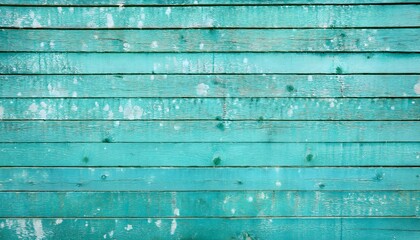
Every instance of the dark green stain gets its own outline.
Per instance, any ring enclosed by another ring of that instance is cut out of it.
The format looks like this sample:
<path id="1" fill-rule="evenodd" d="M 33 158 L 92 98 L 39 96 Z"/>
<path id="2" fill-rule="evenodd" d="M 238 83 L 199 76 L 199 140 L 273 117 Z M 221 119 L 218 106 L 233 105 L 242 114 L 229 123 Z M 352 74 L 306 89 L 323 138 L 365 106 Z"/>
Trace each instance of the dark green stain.
<path id="1" fill-rule="evenodd" d="M 320 189 L 324 189 L 325 188 L 325 184 L 321 183 L 318 185 Z"/>
<path id="2" fill-rule="evenodd" d="M 264 121 L 263 115 L 262 117 L 261 115 L 258 119 L 258 122 L 260 122 Z"/>
<path id="3" fill-rule="evenodd" d="M 220 116 L 216 116 L 216 118 L 215 119 L 219 121 L 223 120 L 222 119 L 222 117 Z"/>
<path id="4" fill-rule="evenodd" d="M 218 123 L 216 126 L 219 130 L 224 131 L 225 129 L 225 125 L 222 123 Z"/>
<path id="5" fill-rule="evenodd" d="M 105 138 L 101 141 L 104 143 L 111 143 L 112 142 L 112 138 L 108 137 L 106 138 Z"/>
<path id="6" fill-rule="evenodd" d="M 286 89 L 288 92 L 292 92 L 296 89 L 291 85 L 287 85 L 286 88 Z"/>
<path id="7" fill-rule="evenodd" d="M 102 180 L 106 180 L 107 176 L 106 175 L 102 175 L 101 178 Z"/>
<path id="8" fill-rule="evenodd" d="M 236 182 L 238 185 L 243 185 L 243 182 L 239 180 Z"/>
<path id="9" fill-rule="evenodd" d="M 219 157 L 217 157 L 213 159 L 213 164 L 216 166 L 220 165 L 221 161 L 221 158 Z"/>
<path id="10" fill-rule="evenodd" d="M 375 181 L 379 181 L 383 180 L 383 174 L 381 173 L 377 173 L 373 179 Z"/>
<path id="11" fill-rule="evenodd" d="M 88 163 L 89 162 L 89 158 L 87 157 L 85 157 L 81 160 L 85 163 Z"/>
<path id="12" fill-rule="evenodd" d="M 336 73 L 338 74 L 342 74 L 343 72 L 342 68 L 340 67 L 336 67 Z"/>
<path id="13" fill-rule="evenodd" d="M 311 161 L 313 160 L 314 156 L 313 154 L 308 154 L 306 157 L 306 161 L 310 162 Z"/>

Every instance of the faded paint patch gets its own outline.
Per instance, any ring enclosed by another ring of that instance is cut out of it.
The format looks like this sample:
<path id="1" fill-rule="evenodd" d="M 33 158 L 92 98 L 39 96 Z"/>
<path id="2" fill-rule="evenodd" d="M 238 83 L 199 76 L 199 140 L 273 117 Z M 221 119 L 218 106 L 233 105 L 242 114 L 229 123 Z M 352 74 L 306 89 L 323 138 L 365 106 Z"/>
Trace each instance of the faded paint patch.
<path id="1" fill-rule="evenodd" d="M 418 82 L 418 83 L 414 85 L 414 91 L 416 94 L 420 94 L 420 82 Z"/>
<path id="2" fill-rule="evenodd" d="M 36 239 L 37 240 L 44 239 L 45 237 L 45 232 L 43 230 L 42 221 L 39 219 L 35 219 L 31 222 L 33 223 L 34 232 Z"/>
<path id="3" fill-rule="evenodd" d="M 155 220 L 155 224 L 159 229 L 161 226 L 162 221 L 161 220 L 157 220 L 156 222 Z"/>
<path id="4" fill-rule="evenodd" d="M 124 229 L 127 231 L 129 231 L 133 229 L 132 225 L 128 224 Z"/>
<path id="5" fill-rule="evenodd" d="M 58 225 L 62 223 L 64 221 L 61 219 L 56 219 L 55 224 Z"/>
<path id="6" fill-rule="evenodd" d="M 4 109 L 1 105 L 0 107 L 0 120 L 3 119 L 4 111 Z"/>
<path id="7" fill-rule="evenodd" d="M 197 95 L 202 96 L 206 96 L 208 95 L 208 91 L 210 87 L 207 84 L 201 83 L 197 85 L 196 90 Z"/>
<path id="8" fill-rule="evenodd" d="M 113 28 L 114 26 L 114 22 L 113 18 L 111 14 L 106 14 L 107 23 L 107 27 L 109 28 Z"/>

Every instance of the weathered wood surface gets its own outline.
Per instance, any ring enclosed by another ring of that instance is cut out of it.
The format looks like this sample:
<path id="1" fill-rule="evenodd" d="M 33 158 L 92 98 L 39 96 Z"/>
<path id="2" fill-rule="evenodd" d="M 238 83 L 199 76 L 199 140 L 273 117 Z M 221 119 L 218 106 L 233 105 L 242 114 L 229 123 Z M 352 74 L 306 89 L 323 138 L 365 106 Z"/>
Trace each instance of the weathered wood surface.
<path id="1" fill-rule="evenodd" d="M 420 200 L 419 202 L 420 192 L 415 191 L 268 191 L 208 191 L 204 192 L 0 192 L 0 200 L 3 204 L 0 214 L 3 217 L 34 217 L 65 218 L 79 216 L 90 218 L 112 217 L 116 218 L 151 217 L 160 217 L 164 218 L 173 217 L 270 217 L 308 217 L 408 217 L 419 216 Z"/>
<path id="2" fill-rule="evenodd" d="M 420 121 L 131 121 L 126 121 L 0 121 L 0 128 L 3 129 L 0 138 L 0 142 L 106 142 L 390 142 L 416 142 L 420 137 Z"/>
<path id="3" fill-rule="evenodd" d="M 250 239 L 319 239 L 323 240 L 340 239 L 348 240 L 361 239 L 367 239 L 378 240 L 387 239 L 418 240 L 418 226 L 420 222 L 419 218 L 369 218 L 365 219 L 357 218 L 273 218 L 216 219 L 208 218 L 194 218 L 188 219 L 170 218 L 118 219 L 86 219 L 82 218 L 56 219 L 22 218 L 20 219 L 1 219 L 0 224 L 5 227 L 0 229 L 0 233 L 8 239 L 52 239 L 72 239 L 76 236 L 85 239 L 138 239 L 145 236 L 155 239 Z"/>
<path id="4" fill-rule="evenodd" d="M 338 54 L 330 53 L 129 53 L 5 53 L 0 53 L 0 71 L 4 74 L 72 74 L 77 73 L 92 74 L 99 73 L 103 74 L 122 73 L 186 73 L 191 74 L 198 73 L 202 74 L 209 73 L 304 73 L 308 74 L 317 73 L 333 74 L 362 73 L 419 73 L 420 59 L 420 54 L 404 53 L 365 53 L 361 54 L 347 53 Z"/>
<path id="5" fill-rule="evenodd" d="M 334 4 L 342 5 L 353 4 L 390 4 L 399 3 L 403 4 L 410 3 L 419 3 L 415 0 L 226 0 L 222 1 L 216 0 L 142 0 L 92 0 L 88 1 L 82 0 L 2 0 L 1 5 L 14 5 L 51 6 L 93 6 L 109 6 L 107 5 L 124 7 L 127 6 L 144 6 L 175 5 L 190 5 L 194 6 L 199 5 L 271 5 L 311 5 L 316 4 L 320 5 L 327 4 L 325 5 Z"/>
<path id="6" fill-rule="evenodd" d="M 193 166 L 215 166 L 219 167 L 230 166 L 304 166 L 308 167 L 315 166 L 420 166 L 420 143 L 391 143 L 386 143 L 116 143 L 110 144 L 104 143 L 0 143 L 0 166 L 81 166 L 108 166 L 112 167 L 127 166 L 143 167 L 176 166 L 188 167 Z"/>
<path id="7" fill-rule="evenodd" d="M 277 30 L 257 29 L 242 30 L 238 29 L 213 30 L 203 29 L 171 30 L 43 30 L 3 29 L 0 33 L 0 51 L 17 52 L 21 51 L 42 52 L 179 52 L 287 52 L 291 51 L 306 52 L 420 52 L 420 30 L 416 28 L 411 29 L 397 28 L 395 29 L 288 29 Z"/>
<path id="8" fill-rule="evenodd" d="M 326 97 L 418 97 L 420 93 L 419 75 L 266 75 L 260 75 L 134 75 L 30 75 L 0 75 L 0 98 L 42 98 L 79 97 L 83 98 L 98 97 L 215 97 L 307 97 L 315 98 Z"/>
<path id="9" fill-rule="evenodd" d="M 414 5 L 375 5 L 335 6 L 216 6 L 168 7 L 81 7 L 27 7 L 1 6 L 0 11 L 0 27 L 23 28 L 103 28 L 111 29 L 118 28 L 218 28 L 318 28 L 353 27 L 420 27 L 420 9 Z"/>
<path id="10" fill-rule="evenodd" d="M 324 168 L 47 168 L 19 168 L 1 167 L 0 172 L 1 191 L 191 191 L 234 190 L 327 190 L 355 191 L 360 190 L 418 190 L 420 186 L 420 169 L 415 167 L 399 168 L 392 167 L 382 168 L 365 167 L 361 168 L 336 168 L 332 167 Z"/>
<path id="11" fill-rule="evenodd" d="M 152 120 L 213 120 L 218 119 L 223 120 L 290 120 L 420 120 L 420 104 L 416 98 L 397 98 L 387 99 L 381 98 L 377 99 L 365 98 L 324 98 L 320 99 L 306 98 L 172 98 L 136 98 L 120 99 L 116 98 L 74 99 L 12 99 L 0 100 L 0 106 L 3 111 L 0 115 L 0 119 L 7 120 L 28 120 L 35 119 L 58 120 L 131 120 L 135 119 Z"/>

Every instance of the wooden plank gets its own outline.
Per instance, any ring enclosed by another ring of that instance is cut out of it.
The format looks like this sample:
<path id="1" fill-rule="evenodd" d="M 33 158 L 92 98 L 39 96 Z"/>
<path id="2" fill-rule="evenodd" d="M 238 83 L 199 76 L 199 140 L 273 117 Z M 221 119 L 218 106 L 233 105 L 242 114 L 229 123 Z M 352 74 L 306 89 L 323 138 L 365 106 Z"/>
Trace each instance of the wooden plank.
<path id="1" fill-rule="evenodd" d="M 87 219 L 83 218 L 57 219 L 24 218 L 20 219 L 2 219 L 1 224 L 5 226 L 0 230 L 0 234 L 7 239 L 31 239 L 35 237 L 39 239 L 73 239 L 75 235 L 83 239 L 138 239 L 145 236 L 151 239 L 235 239 L 318 239 L 324 240 L 339 239 L 349 240 L 361 239 L 370 239 L 374 240 L 387 239 L 417 240 L 420 222 L 419 218 L 370 218 L 366 219 L 354 218 L 253 218 L 238 219 L 204 218 L 185 219 L 173 218 L 167 219 L 163 218 L 135 219 Z"/>
<path id="2" fill-rule="evenodd" d="M 31 52 L 168 52 L 286 52 L 290 51 L 309 52 L 420 52 L 420 29 L 395 29 L 292 29 L 275 30 L 253 29 L 243 30 L 239 29 L 233 30 L 216 30 L 200 29 L 176 30 L 37 30 L 6 29 L 0 32 L 0 51 L 18 52 L 22 51 Z M 158 43 L 154 44 L 153 39 L 159 39 Z"/>
<path id="3" fill-rule="evenodd" d="M 418 190 L 420 186 L 419 179 L 420 168 L 375 168 L 369 167 L 355 168 L 266 168 L 140 168 L 31 168 L 1 167 L 0 172 L 0 182 L 2 186 L 0 191 L 196 191 L 227 190 L 256 190 L 260 191 L 269 190 L 338 190 L 343 191 L 350 190 L 354 191 L 361 190 Z"/>
<path id="4" fill-rule="evenodd" d="M 321 6 L 226 6 L 160 7 L 61 7 L 26 7 L 4 6 L 0 8 L 0 27 L 25 28 L 135 28 L 247 28 L 318 28 L 353 27 L 419 27 L 420 8 L 414 5 L 370 5 L 340 6 Z"/>
<path id="5" fill-rule="evenodd" d="M 418 97 L 420 93 L 418 89 L 420 75 L 208 75 L 204 76 L 200 75 L 74 75 L 70 76 L 62 75 L 0 75 L 0 97 L 14 98 L 27 97 L 35 98 L 72 97 L 196 97 L 309 97 L 313 98 L 322 97 Z"/>
<path id="6" fill-rule="evenodd" d="M 168 166 L 419 166 L 420 143 L 386 143 L 117 143 L 111 144 L 101 143 L 0 143 L 0 166 L 115 166 L 134 166 L 138 167 L 147 166 L 163 167 Z"/>
<path id="7" fill-rule="evenodd" d="M 186 73 L 190 74 L 199 73 L 245 73 L 249 74 L 258 73 L 321 73 L 329 74 L 334 73 L 340 74 L 356 73 L 418 73 L 420 64 L 420 54 L 405 53 L 338 53 L 227 53 L 105 53 L 0 53 L 0 72 L 4 74 L 70 74 L 81 73 L 85 74 L 138 73 Z"/>
<path id="8" fill-rule="evenodd" d="M 2 0 L 1 5 L 12 5 L 51 6 L 78 6 L 111 5 L 124 7 L 129 6 L 140 6 L 179 5 L 271 5 L 311 5 L 316 4 L 320 5 L 325 4 L 337 4 L 341 5 L 350 4 L 383 4 L 406 3 L 416 3 L 419 1 L 413 0 L 224 0 L 222 4 L 219 0 L 158 0 L 160 1 L 152 0 L 92 0 L 88 1 L 82 0 L 39 0 L 35 1 L 31 0 Z"/>
<path id="9" fill-rule="evenodd" d="M 408 142 L 419 141 L 420 137 L 420 121 L 384 121 L 380 122 L 372 121 L 240 121 L 106 121 L 0 121 L 0 128 L 3 132 L 0 136 L 0 142 L 136 142 L 388 142 Z"/>
<path id="10" fill-rule="evenodd" d="M 123 98 L 75 99 L 69 98 L 67 99 L 0 99 L 0 105 L 2 112 L 0 119 L 7 120 L 26 120 L 35 119 L 58 120 L 131 120 L 137 118 L 145 120 L 212 120 L 216 119 L 245 120 L 420 120 L 420 106 L 416 98 L 373 99 L 369 98 L 324 98 L 320 99 L 304 98 L 170 98 Z"/>
<path id="11" fill-rule="evenodd" d="M 309 216 L 314 217 L 374 217 L 386 216 L 401 217 L 418 216 L 420 205 L 419 199 L 420 191 L 404 191 L 400 192 L 394 191 L 363 192 L 331 191 L 246 191 L 222 192 L 207 191 L 205 192 L 1 192 L 0 197 L 3 207 L 0 211 L 0 216 L 4 218 L 27 217 L 39 217 L 58 218 L 79 217 L 96 218 L 107 217 L 122 218 L 145 217 L 160 217 L 164 218 L 173 217 L 258 217 L 288 216 L 299 217 Z"/>

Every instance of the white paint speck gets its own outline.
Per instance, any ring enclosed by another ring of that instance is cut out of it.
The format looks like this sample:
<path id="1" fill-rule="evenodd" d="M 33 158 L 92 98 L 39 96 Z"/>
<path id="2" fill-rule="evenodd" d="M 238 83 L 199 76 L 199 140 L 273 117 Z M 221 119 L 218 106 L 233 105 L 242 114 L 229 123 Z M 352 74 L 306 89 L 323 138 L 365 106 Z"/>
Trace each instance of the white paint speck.
<path id="1" fill-rule="evenodd" d="M 288 117 L 292 117 L 293 115 L 294 108 L 292 104 L 288 109 L 287 111 L 287 115 Z"/>
<path id="2" fill-rule="evenodd" d="M 62 223 L 64 221 L 61 219 L 56 219 L 55 224 L 58 225 Z"/>
<path id="3" fill-rule="evenodd" d="M 231 211 L 232 214 L 235 214 L 236 210 L 235 208 L 232 208 Z"/>
<path id="4" fill-rule="evenodd" d="M 41 24 L 36 20 L 38 19 L 33 19 L 32 27 L 34 28 L 38 28 L 42 27 Z"/>
<path id="5" fill-rule="evenodd" d="M 43 108 L 41 111 L 40 109 L 39 115 L 41 119 L 46 119 L 47 117 L 47 113 Z"/>
<path id="6" fill-rule="evenodd" d="M 106 104 L 103 109 L 105 111 L 109 111 L 110 108 L 108 104 Z"/>
<path id="7" fill-rule="evenodd" d="M 208 94 L 209 86 L 207 84 L 201 83 L 197 85 L 196 90 L 197 95 L 202 96 L 207 96 Z"/>
<path id="8" fill-rule="evenodd" d="M 248 59 L 246 58 L 244 58 L 243 61 L 244 64 L 247 64 L 248 63 Z"/>
<path id="9" fill-rule="evenodd" d="M 54 39 L 53 41 L 52 39 L 49 43 L 50 48 L 53 49 L 54 49 L 55 45 Z"/>
<path id="10" fill-rule="evenodd" d="M 125 119 L 133 120 L 136 119 L 141 119 L 142 115 L 143 115 L 144 111 L 140 106 L 132 106 L 131 101 L 132 100 L 129 100 L 124 108 L 123 113 Z"/>
<path id="11" fill-rule="evenodd" d="M 78 107 L 77 106 L 73 104 L 71 108 L 72 111 L 77 111 L 78 109 Z"/>
<path id="12" fill-rule="evenodd" d="M 123 50 L 125 51 L 129 51 L 130 49 L 130 44 L 126 42 L 123 44 Z"/>
<path id="13" fill-rule="evenodd" d="M 62 7 L 58 7 L 57 9 L 59 14 L 60 13 L 61 15 L 62 11 Z"/>
<path id="14" fill-rule="evenodd" d="M 173 212 L 175 216 L 179 216 L 180 215 L 180 211 L 179 208 L 175 208 Z"/>
<path id="15" fill-rule="evenodd" d="M 128 231 L 132 230 L 133 229 L 132 225 L 128 224 L 126 228 L 125 226 L 125 230 Z"/>
<path id="16" fill-rule="evenodd" d="M 113 18 L 111 14 L 106 14 L 107 22 L 107 26 L 108 28 L 112 28 L 114 27 L 114 23 Z"/>
<path id="17" fill-rule="evenodd" d="M 110 237 L 111 239 L 113 237 L 114 231 L 113 230 L 108 233 L 108 234 Z"/>
<path id="18" fill-rule="evenodd" d="M 69 10 L 70 13 L 74 13 L 74 7 L 70 7 Z"/>
<path id="19" fill-rule="evenodd" d="M 169 18 L 171 13 L 171 9 L 172 8 L 168 7 L 165 12 L 165 13 Z"/>
<path id="20" fill-rule="evenodd" d="M 204 43 L 200 43 L 199 45 L 199 49 L 202 50 L 204 49 Z"/>
<path id="21" fill-rule="evenodd" d="M 3 119 L 4 111 L 4 109 L 1 105 L 0 107 L 0 119 Z"/>
<path id="22" fill-rule="evenodd" d="M 152 41 L 151 46 L 150 44 L 151 48 L 157 48 L 158 46 L 158 42 L 156 41 Z"/>
<path id="23" fill-rule="evenodd" d="M 418 82 L 418 83 L 414 85 L 414 91 L 416 94 L 420 94 L 420 82 Z"/>
<path id="24" fill-rule="evenodd" d="M 249 196 L 251 197 L 248 197 L 248 202 L 253 202 L 253 197 Z"/>
<path id="25" fill-rule="evenodd" d="M 171 235 L 174 235 L 175 231 L 176 231 L 177 225 L 176 219 L 173 219 L 171 224 L 171 228 L 170 231 Z"/>
<path id="26" fill-rule="evenodd" d="M 161 220 L 157 220 L 156 222 L 155 220 L 155 224 L 159 229 L 161 226 L 162 221 Z"/>
<path id="27" fill-rule="evenodd" d="M 176 124 L 175 126 L 174 124 L 174 129 L 177 131 L 181 129 L 180 125 Z"/>
<path id="28" fill-rule="evenodd" d="M 41 42 L 40 45 L 41 48 L 44 48 L 45 44 L 44 42 Z"/>
<path id="29" fill-rule="evenodd" d="M 308 81 L 313 81 L 313 76 L 311 75 L 310 74 L 307 78 Z"/>
<path id="30" fill-rule="evenodd" d="M 155 78 L 154 74 L 153 76 L 152 74 L 150 77 L 151 80 L 154 80 Z"/>
<path id="31" fill-rule="evenodd" d="M 280 181 L 276 181 L 275 185 L 278 187 L 280 187 L 282 185 Z"/>
<path id="32" fill-rule="evenodd" d="M 137 25 L 138 28 L 143 28 L 144 24 L 143 21 L 139 21 Z"/>
<path id="33" fill-rule="evenodd" d="M 391 106 L 390 108 L 391 110 L 395 110 L 395 106 Z"/>

